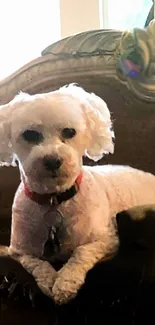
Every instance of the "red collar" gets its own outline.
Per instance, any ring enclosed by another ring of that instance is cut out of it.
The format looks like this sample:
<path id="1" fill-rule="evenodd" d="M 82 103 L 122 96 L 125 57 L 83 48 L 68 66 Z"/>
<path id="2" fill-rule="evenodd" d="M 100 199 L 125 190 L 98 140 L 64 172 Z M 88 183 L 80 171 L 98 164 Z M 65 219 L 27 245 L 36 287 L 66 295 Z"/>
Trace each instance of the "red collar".
<path id="1" fill-rule="evenodd" d="M 78 192 L 80 183 L 81 183 L 83 175 L 82 172 L 81 172 L 79 176 L 77 178 L 73 186 L 69 189 L 64 192 L 56 193 L 41 194 L 31 191 L 25 183 L 24 186 L 24 191 L 26 196 L 33 201 L 39 204 L 40 205 L 58 205 L 65 201 L 69 200 L 71 198 Z"/>

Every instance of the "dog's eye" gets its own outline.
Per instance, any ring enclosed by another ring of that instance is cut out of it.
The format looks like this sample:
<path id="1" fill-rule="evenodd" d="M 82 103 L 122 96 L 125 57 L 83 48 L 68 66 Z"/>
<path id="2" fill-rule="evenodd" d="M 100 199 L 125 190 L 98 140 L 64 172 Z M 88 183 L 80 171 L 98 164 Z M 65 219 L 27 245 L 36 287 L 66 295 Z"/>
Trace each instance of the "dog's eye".
<path id="1" fill-rule="evenodd" d="M 39 132 L 34 130 L 27 130 L 23 132 L 22 136 L 24 139 L 26 141 L 30 143 L 33 143 L 37 144 L 43 141 L 43 137 L 42 133 Z"/>
<path id="2" fill-rule="evenodd" d="M 73 138 L 76 134 L 76 130 L 73 128 L 65 128 L 62 130 L 62 134 L 63 138 L 68 139 Z"/>

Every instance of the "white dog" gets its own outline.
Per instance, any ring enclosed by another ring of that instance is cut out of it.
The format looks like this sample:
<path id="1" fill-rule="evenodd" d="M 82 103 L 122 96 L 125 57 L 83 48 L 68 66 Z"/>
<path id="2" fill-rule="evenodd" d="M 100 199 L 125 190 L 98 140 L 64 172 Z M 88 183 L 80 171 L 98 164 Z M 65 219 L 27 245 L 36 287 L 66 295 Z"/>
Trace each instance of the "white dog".
<path id="1" fill-rule="evenodd" d="M 1 107 L 0 112 L 0 159 L 2 164 L 14 164 L 18 161 L 21 177 L 21 183 L 15 197 L 13 207 L 11 241 L 9 252 L 15 258 L 34 276 L 39 286 L 45 294 L 53 297 L 56 302 L 63 303 L 75 296 L 78 290 L 84 282 L 87 272 L 98 262 L 107 258 L 117 250 L 118 241 L 114 219 L 116 213 L 137 205 L 155 203 L 155 176 L 132 168 L 119 166 L 91 167 L 82 166 L 82 157 L 86 155 L 93 160 L 99 160 L 104 154 L 113 153 L 113 133 L 111 129 L 111 120 L 109 111 L 104 101 L 95 95 L 88 93 L 73 84 L 49 93 L 30 96 L 30 95 L 22 93 L 8 104 Z M 52 258 L 68 261 L 60 271 L 56 272 L 49 262 L 43 260 L 44 246 L 51 231 L 56 231 L 60 246 L 55 256 L 51 251 Z"/>

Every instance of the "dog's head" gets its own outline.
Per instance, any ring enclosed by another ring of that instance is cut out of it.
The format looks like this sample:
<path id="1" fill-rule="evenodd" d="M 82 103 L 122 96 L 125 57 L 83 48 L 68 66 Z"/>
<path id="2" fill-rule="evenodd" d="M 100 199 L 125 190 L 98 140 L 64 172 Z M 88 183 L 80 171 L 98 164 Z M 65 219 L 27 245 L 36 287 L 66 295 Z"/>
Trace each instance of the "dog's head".
<path id="1" fill-rule="evenodd" d="M 32 190 L 39 193 L 63 191 L 71 186 L 79 174 L 82 162 L 82 156 L 86 155 L 90 158 L 97 161 L 105 154 L 109 153 L 113 153 L 113 133 L 111 129 L 111 123 L 110 114 L 106 104 L 103 100 L 94 94 L 89 94 L 81 88 L 72 84 L 67 87 L 63 87 L 58 90 L 46 94 L 30 95 L 21 93 L 17 96 L 9 103 L 0 108 L 0 158 L 1 164 L 13 165 L 16 160 L 18 160 L 20 171 Z"/>

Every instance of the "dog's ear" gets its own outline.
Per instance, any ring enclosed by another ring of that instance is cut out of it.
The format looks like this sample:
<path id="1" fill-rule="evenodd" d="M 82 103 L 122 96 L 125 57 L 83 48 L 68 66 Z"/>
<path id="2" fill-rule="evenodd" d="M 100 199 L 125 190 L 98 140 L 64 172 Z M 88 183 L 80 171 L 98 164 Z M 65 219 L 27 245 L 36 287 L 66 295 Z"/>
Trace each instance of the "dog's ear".
<path id="1" fill-rule="evenodd" d="M 113 144 L 114 133 L 112 130 L 112 123 L 110 113 L 108 108 L 105 102 L 99 97 L 93 93 L 89 93 L 74 84 L 70 84 L 65 90 L 71 94 L 71 95 L 76 97 L 80 101 L 86 120 L 87 128 L 87 132 L 86 136 L 88 137 L 88 144 L 85 153 L 92 160 L 96 161 L 102 158 L 104 154 L 113 153 L 114 151 L 114 142 Z"/>
<path id="2" fill-rule="evenodd" d="M 6 165 L 4 166 L 11 166 L 9 165 L 15 166 L 12 149 L 11 135 L 10 120 L 11 107 L 9 104 L 5 104 L 7 105 L 0 106 L 0 166 Z"/>
<path id="3" fill-rule="evenodd" d="M 21 92 L 18 94 L 7 104 L 0 106 L 0 166 L 16 166 L 15 157 L 13 153 L 12 139 L 11 134 L 11 118 L 12 114 L 17 114 L 16 112 L 16 108 L 19 108 L 23 102 L 30 100 L 31 100 L 31 96 L 30 95 L 26 93 Z"/>
<path id="4" fill-rule="evenodd" d="M 91 94 L 87 93 L 86 94 L 86 98 L 87 100 L 83 107 L 87 120 L 88 128 L 88 132 L 90 141 L 88 141 L 89 145 L 87 149 L 86 150 L 86 154 L 89 158 L 95 160 L 93 161 L 97 161 L 102 158 L 104 154 L 114 153 L 114 142 L 113 144 L 114 133 L 112 130 L 112 123 L 110 113 L 108 108 L 106 104 L 101 98 L 96 95 L 92 93 Z"/>
<path id="5" fill-rule="evenodd" d="M 112 130 L 112 123 L 111 119 L 110 112 L 105 102 L 99 97 L 93 93 L 89 93 L 80 87 L 75 84 L 69 84 L 67 87 L 65 86 L 60 89 L 64 91 L 77 98 L 81 104 L 86 120 L 87 128 L 87 132 L 86 137 L 88 137 L 87 146 L 85 153 L 91 160 L 97 161 L 102 158 L 104 154 L 113 153 L 114 151 L 114 142 L 113 144 L 114 133 Z"/>

